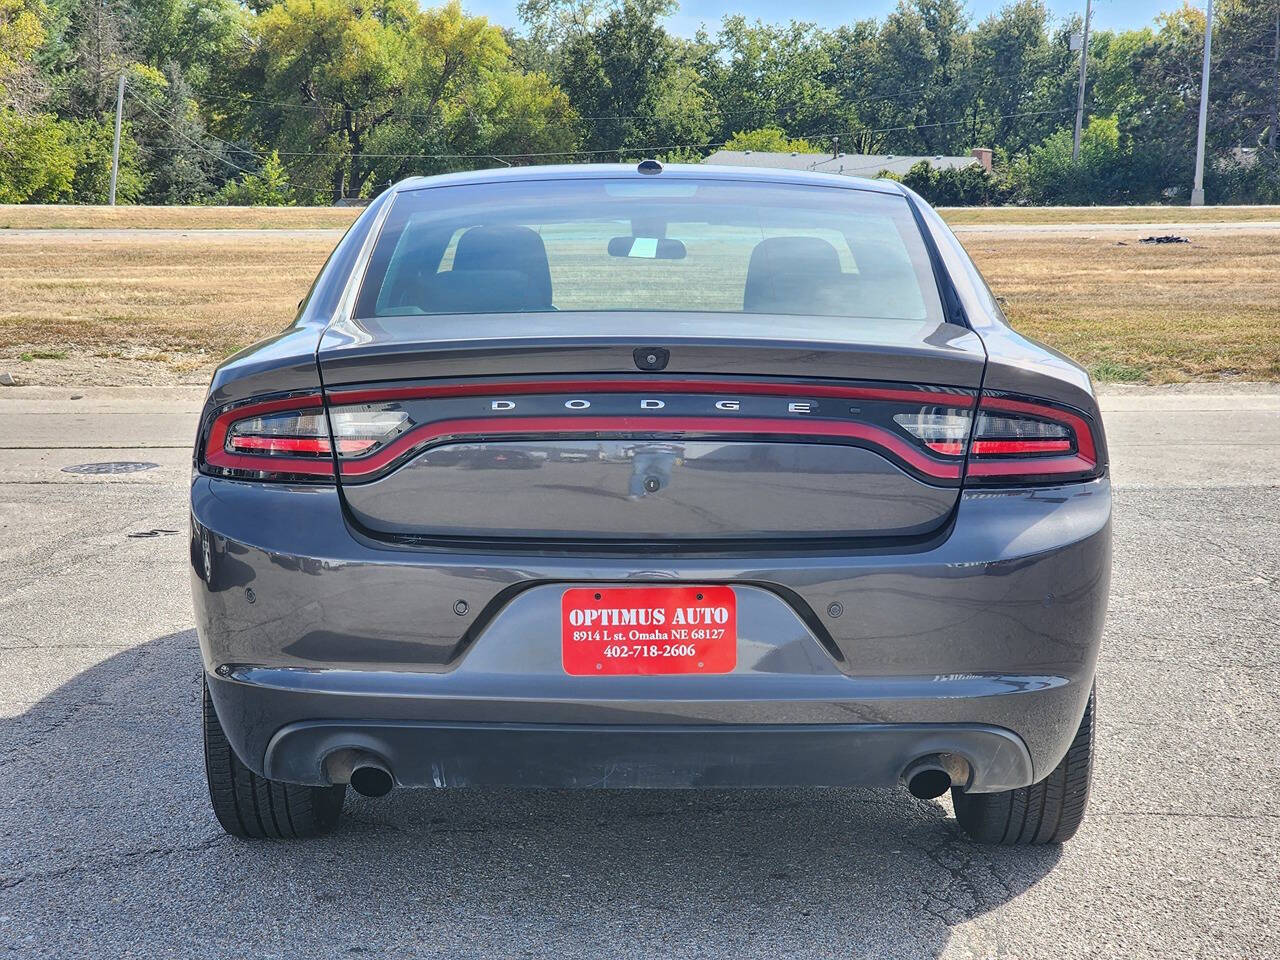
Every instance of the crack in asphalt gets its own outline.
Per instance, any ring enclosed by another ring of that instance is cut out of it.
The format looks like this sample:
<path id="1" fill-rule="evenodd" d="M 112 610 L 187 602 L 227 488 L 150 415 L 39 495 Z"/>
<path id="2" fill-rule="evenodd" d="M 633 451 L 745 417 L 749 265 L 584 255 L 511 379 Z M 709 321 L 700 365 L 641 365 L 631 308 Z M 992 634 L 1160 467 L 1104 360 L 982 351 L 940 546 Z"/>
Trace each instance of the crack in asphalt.
<path id="1" fill-rule="evenodd" d="M 982 848 L 967 842 L 957 834 L 954 825 L 947 825 L 950 835 L 940 843 L 928 844 L 911 835 L 902 841 L 921 852 L 947 879 L 938 890 L 926 890 L 922 908 L 948 928 L 988 906 L 1012 899 L 1018 893 L 1001 873 L 994 860 L 987 856 Z M 991 883 L 985 884 L 972 876 L 980 870 Z M 988 891 L 991 884 L 999 889 L 995 894 Z"/>
<path id="2" fill-rule="evenodd" d="M 80 861 L 67 866 L 48 870 L 38 870 L 10 877 L 0 876 L 0 891 L 6 891 L 33 880 L 57 879 L 97 867 L 149 857 L 201 852 L 223 844 L 232 843 L 232 838 L 220 831 L 193 843 L 161 845 L 117 852 Z"/>

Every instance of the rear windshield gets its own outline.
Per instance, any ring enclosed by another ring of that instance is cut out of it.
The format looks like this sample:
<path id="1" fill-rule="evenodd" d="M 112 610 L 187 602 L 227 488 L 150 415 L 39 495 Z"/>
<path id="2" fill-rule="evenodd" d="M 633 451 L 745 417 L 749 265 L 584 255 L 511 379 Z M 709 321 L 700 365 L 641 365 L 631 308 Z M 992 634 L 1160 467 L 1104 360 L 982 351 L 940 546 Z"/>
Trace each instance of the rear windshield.
<path id="1" fill-rule="evenodd" d="M 655 180 L 558 180 L 480 184 L 409 191 L 397 197 L 375 247 L 357 303 L 358 317 L 388 317 L 564 311 L 757 313 L 924 321 L 942 316 L 928 255 L 905 198 L 858 190 L 740 181 Z"/>

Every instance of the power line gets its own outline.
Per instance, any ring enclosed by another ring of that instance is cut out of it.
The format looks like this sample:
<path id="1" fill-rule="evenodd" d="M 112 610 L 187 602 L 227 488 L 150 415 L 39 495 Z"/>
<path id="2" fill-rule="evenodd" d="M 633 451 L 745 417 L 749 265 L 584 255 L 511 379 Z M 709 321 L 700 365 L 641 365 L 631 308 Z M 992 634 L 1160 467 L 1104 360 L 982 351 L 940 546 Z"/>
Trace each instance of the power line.
<path id="1" fill-rule="evenodd" d="M 201 99 L 214 99 L 226 102 L 245 103 L 317 112 L 349 111 L 354 114 L 379 113 L 368 101 L 358 105 L 350 105 L 340 101 L 309 103 L 206 93 L 200 95 Z M 726 113 L 713 106 L 708 106 L 696 111 L 706 115 L 716 114 L 722 121 L 734 117 L 752 116 L 805 105 L 805 101 L 797 98 L 769 105 L 740 108 Z M 866 107 L 918 95 L 929 86 L 927 81 L 915 87 L 892 94 L 879 95 L 871 98 L 846 100 L 838 103 L 834 107 Z M 970 79 L 949 82 L 938 87 L 939 91 L 950 91 L 983 83 L 995 83 L 1024 76 L 1024 70 L 990 77 L 977 75 L 979 68 L 974 67 L 964 73 L 971 75 Z M 610 115 L 580 115 L 575 119 L 594 124 L 609 121 L 621 122 L 635 120 L 634 114 L 614 114 Z M 408 111 L 396 111 L 382 115 L 384 119 L 429 120 L 439 119 L 439 115 Z"/>
<path id="2" fill-rule="evenodd" d="M 682 149 L 714 149 L 724 147 L 728 141 L 705 141 L 692 143 L 629 145 L 608 148 L 576 149 L 518 153 L 391 153 L 320 151 L 275 151 L 280 157 L 321 157 L 335 159 L 359 158 L 364 159 L 496 160 L 503 161 L 560 157 L 647 153 L 659 153 Z M 849 130 L 809 132 L 799 135 L 802 139 L 838 136 L 853 138 L 862 135 L 928 129 L 965 124 L 974 120 L 970 117 L 954 120 Z M 985 120 L 997 120 L 1059 114 L 1073 111 L 1073 107 L 1016 112 L 981 118 Z"/>
<path id="3" fill-rule="evenodd" d="M 836 136 L 847 136 L 854 137 L 865 134 L 896 132 L 911 130 L 927 129 L 971 123 L 974 118 L 968 117 L 957 120 L 944 121 L 857 130 L 850 132 L 818 132 L 802 134 L 802 139 Z M 998 120 L 1067 113 L 1074 111 L 1075 107 L 1066 107 L 1013 113 L 982 117 L 981 120 Z"/>
<path id="4" fill-rule="evenodd" d="M 135 98 L 135 102 L 180 138 L 216 160 L 247 176 L 257 176 L 254 172 L 235 163 L 221 154 L 213 151 L 203 144 L 184 133 L 165 117 L 153 108 L 143 98 Z M 329 191 L 294 184 L 286 179 L 286 184 L 291 189 L 311 192 L 313 196 L 318 193 Z M 207 134 L 214 139 L 235 149 L 241 149 L 211 134 Z M 242 150 L 246 153 L 258 160 L 260 164 L 266 162 L 251 151 Z"/>
<path id="5" fill-rule="evenodd" d="M 141 98 L 135 98 L 134 102 L 166 126 L 169 130 L 188 143 L 196 147 L 215 159 L 229 166 L 239 172 L 249 175 L 253 175 L 252 171 L 240 166 L 222 155 L 211 150 L 203 144 L 188 136 Z"/>

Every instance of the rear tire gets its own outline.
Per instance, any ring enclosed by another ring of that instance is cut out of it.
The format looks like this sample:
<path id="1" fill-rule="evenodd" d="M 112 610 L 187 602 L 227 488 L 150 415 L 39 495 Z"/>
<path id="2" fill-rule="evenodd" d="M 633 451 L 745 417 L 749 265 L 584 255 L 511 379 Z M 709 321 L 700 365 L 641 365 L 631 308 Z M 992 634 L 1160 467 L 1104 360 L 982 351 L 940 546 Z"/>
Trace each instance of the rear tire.
<path id="1" fill-rule="evenodd" d="M 284 783 L 259 776 L 242 763 L 231 748 L 215 711 L 206 681 L 203 681 L 203 738 L 206 776 L 213 810 L 223 829 L 233 836 L 251 839 L 278 839 L 312 837 L 325 833 L 335 827 L 341 812 L 346 790 L 346 784 L 320 787 Z"/>
<path id="2" fill-rule="evenodd" d="M 1023 788 L 988 794 L 968 794 L 952 788 L 952 799 L 957 821 L 967 834 L 980 842 L 1009 845 L 1059 844 L 1071 838 L 1082 823 L 1089 792 L 1094 750 L 1095 691 L 1091 691 L 1080 727 L 1068 751 L 1057 767 L 1042 781 Z"/>

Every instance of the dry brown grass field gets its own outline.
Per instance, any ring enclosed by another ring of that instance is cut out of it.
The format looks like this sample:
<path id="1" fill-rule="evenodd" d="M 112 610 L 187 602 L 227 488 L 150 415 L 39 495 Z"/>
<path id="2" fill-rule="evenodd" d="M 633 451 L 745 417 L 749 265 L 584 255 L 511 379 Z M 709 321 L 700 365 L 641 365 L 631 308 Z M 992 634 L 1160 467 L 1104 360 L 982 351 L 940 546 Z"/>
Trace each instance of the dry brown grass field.
<path id="1" fill-rule="evenodd" d="M 120 228 L 209 229 L 346 229 L 361 211 L 357 208 L 310 207 L 130 206 L 48 205 L 0 205 L 0 229 Z"/>
<path id="2" fill-rule="evenodd" d="M 1237 223 L 1265 221 L 1280 221 L 1280 206 L 1212 206 L 1195 208 L 1184 206 L 1105 206 L 1081 207 L 994 207 L 938 208 L 944 219 L 953 226 L 1017 224 L 1022 225 L 1087 223 L 1120 224 L 1140 223 L 1159 224 Z"/>
<path id="3" fill-rule="evenodd" d="M 0 368 L 29 383 L 161 383 L 206 381 L 217 360 L 285 326 L 334 242 L 333 236 L 219 235 L 190 227 L 192 234 L 62 234 L 57 230 L 0 234 Z M 967 233 L 962 237 L 1018 329 L 1062 350 L 1088 366 L 1098 379 L 1162 383 L 1195 380 L 1280 380 L 1280 232 L 1237 232 L 1219 229 L 1191 235 L 1191 244 L 1145 246 L 1124 232 L 1110 231 L 1085 238 L 1050 234 Z M 286 224 L 295 229 L 324 225 L 305 220 Z"/>

